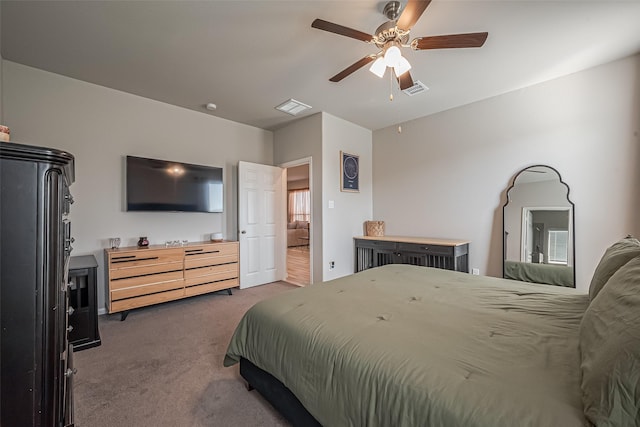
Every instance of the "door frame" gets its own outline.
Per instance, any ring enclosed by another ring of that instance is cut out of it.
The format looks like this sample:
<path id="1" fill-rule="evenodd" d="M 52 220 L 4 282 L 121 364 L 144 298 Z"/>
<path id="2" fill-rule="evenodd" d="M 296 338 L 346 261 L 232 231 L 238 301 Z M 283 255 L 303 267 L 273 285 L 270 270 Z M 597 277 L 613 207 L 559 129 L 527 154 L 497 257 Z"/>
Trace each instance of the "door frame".
<path id="1" fill-rule="evenodd" d="M 291 167 L 299 166 L 307 164 L 309 165 L 309 180 L 310 202 L 310 220 L 309 231 L 310 229 L 309 238 L 309 272 L 310 284 L 314 284 L 313 275 L 313 266 L 314 240 L 313 235 L 317 227 L 314 224 L 314 200 L 313 177 L 313 172 L 312 157 L 311 156 L 279 164 L 278 166 L 285 169 L 285 170 Z M 285 252 L 284 256 L 286 261 L 287 254 L 285 246 Z M 285 210 L 285 218 L 287 214 Z M 288 195 L 284 196 L 288 198 Z"/>

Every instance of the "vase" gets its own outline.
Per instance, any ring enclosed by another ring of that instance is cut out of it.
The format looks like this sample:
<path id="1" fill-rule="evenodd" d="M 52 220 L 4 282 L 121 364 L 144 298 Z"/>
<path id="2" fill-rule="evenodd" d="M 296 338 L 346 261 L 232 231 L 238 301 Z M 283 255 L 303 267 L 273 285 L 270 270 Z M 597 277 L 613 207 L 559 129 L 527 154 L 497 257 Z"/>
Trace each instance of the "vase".
<path id="1" fill-rule="evenodd" d="M 149 242 L 146 236 L 142 237 L 140 237 L 138 243 L 137 242 L 138 247 L 148 247 L 149 243 Z"/>

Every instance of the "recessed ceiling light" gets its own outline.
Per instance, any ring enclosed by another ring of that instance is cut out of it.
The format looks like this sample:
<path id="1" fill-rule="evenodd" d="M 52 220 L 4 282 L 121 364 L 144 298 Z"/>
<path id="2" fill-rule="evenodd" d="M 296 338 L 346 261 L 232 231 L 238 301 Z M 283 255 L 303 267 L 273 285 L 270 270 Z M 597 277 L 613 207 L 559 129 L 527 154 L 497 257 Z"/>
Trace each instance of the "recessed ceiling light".
<path id="1" fill-rule="evenodd" d="M 312 108 L 312 107 L 299 101 L 292 99 L 286 101 L 275 107 L 278 110 L 291 115 L 296 115 L 303 111 L 307 110 Z"/>

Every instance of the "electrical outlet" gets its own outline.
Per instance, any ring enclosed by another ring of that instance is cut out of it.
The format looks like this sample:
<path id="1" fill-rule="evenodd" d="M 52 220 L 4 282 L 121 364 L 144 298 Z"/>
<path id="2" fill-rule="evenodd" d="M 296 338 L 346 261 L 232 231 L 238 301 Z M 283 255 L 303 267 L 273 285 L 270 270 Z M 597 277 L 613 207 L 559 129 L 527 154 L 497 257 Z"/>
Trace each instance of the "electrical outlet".
<path id="1" fill-rule="evenodd" d="M 472 275 L 479 275 L 480 273 L 479 269 L 477 268 L 472 268 Z"/>
<path id="2" fill-rule="evenodd" d="M 335 263 L 334 261 L 330 261 L 329 264 L 329 269 L 332 270 L 335 268 Z"/>

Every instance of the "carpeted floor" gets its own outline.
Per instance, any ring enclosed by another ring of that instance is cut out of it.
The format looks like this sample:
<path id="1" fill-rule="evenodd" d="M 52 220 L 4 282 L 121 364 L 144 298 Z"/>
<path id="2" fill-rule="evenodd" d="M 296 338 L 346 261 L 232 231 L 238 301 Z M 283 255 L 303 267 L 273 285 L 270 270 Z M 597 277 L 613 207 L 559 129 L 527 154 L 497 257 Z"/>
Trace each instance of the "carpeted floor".
<path id="1" fill-rule="evenodd" d="M 99 326 L 102 342 L 101 346 L 74 353 L 74 362 L 78 371 L 75 377 L 75 419 L 77 427 L 134 427 L 259 426 L 288 426 L 287 422 L 255 391 L 248 392 L 236 366 L 228 368 L 222 366 L 224 355 L 231 336 L 242 315 L 255 303 L 270 296 L 297 288 L 287 283 L 278 282 L 243 290 L 234 289 L 231 297 L 225 292 L 205 295 L 135 310 L 121 323 L 119 315 L 100 316 Z"/>

